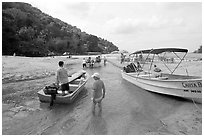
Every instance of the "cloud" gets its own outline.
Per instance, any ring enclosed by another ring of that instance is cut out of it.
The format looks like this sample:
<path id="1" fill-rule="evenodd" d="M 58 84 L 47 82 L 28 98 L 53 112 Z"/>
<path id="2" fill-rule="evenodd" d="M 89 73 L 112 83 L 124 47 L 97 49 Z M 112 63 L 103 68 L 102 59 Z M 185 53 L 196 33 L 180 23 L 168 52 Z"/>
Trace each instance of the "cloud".
<path id="1" fill-rule="evenodd" d="M 121 33 L 119 34 L 123 33 L 121 34 L 133 33 L 137 31 L 138 28 L 139 30 L 139 24 L 140 24 L 139 20 L 138 20 L 134 18 L 126 18 L 128 19 L 120 18 L 116 18 L 118 17 L 114 18 L 106 22 L 106 26 L 108 26 L 109 30 L 113 33 Z"/>
<path id="2" fill-rule="evenodd" d="M 106 26 L 108 27 L 110 32 L 114 34 L 127 34 L 140 33 L 145 31 L 145 32 L 154 30 L 167 29 L 173 27 L 178 27 L 182 25 L 183 23 L 183 19 L 178 17 L 172 18 L 165 17 L 156 15 L 153 15 L 149 18 L 119 18 L 117 17 L 110 20 L 106 22 Z"/>
<path id="3" fill-rule="evenodd" d="M 34 5 L 40 8 L 43 12 L 47 13 L 52 16 L 60 19 L 72 25 L 79 27 L 82 31 L 86 31 L 87 33 L 99 36 L 113 42 L 117 46 L 120 48 L 126 49 L 146 48 L 154 46 L 162 46 L 167 44 L 176 46 L 184 45 L 190 48 L 194 48 L 197 43 L 202 43 L 202 2 L 134 2 L 84 2 L 76 0 L 78 2 L 71 2 L 59 0 L 55 1 L 37 0 L 32 0 Z"/>
<path id="4" fill-rule="evenodd" d="M 64 3 L 63 5 L 64 9 L 64 11 L 69 12 L 67 13 L 74 15 L 72 16 L 84 17 L 88 16 L 89 12 L 90 12 L 91 8 L 89 4 L 90 3 L 83 2 L 79 3 L 71 2 L 73 3 L 69 2 L 68 3 Z"/>

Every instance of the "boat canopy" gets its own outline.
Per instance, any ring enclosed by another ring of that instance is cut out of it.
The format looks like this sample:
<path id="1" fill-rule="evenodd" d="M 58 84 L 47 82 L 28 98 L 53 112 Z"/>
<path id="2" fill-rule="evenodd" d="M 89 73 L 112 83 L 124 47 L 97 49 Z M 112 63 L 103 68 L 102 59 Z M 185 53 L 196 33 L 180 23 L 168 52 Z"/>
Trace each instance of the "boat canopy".
<path id="1" fill-rule="evenodd" d="M 188 50 L 187 49 L 175 48 L 160 48 L 158 49 L 143 50 L 137 51 L 135 52 L 130 54 L 130 55 L 135 54 L 142 54 L 140 53 L 145 54 L 160 54 L 164 52 L 186 52 L 187 54 Z"/>

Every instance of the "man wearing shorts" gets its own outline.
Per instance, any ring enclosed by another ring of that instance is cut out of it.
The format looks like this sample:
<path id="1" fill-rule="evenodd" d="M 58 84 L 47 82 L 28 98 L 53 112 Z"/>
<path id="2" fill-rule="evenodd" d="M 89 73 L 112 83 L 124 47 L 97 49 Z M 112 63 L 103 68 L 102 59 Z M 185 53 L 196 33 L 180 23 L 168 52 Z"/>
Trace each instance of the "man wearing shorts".
<path id="1" fill-rule="evenodd" d="M 59 68 L 57 69 L 56 78 L 56 82 L 59 88 L 59 85 L 61 85 L 62 95 L 65 95 L 65 91 L 68 91 L 69 93 L 69 89 L 68 76 L 67 70 L 62 66 L 64 66 L 64 62 L 63 61 L 59 61 Z"/>
<path id="2" fill-rule="evenodd" d="M 94 115 L 95 113 L 95 107 L 97 103 L 98 105 L 100 114 L 102 111 L 102 105 L 101 103 L 103 99 L 105 96 L 105 87 L 103 82 L 100 78 L 100 77 L 99 73 L 94 73 L 92 76 L 95 81 L 94 80 L 93 87 L 93 104 L 92 111 Z"/>

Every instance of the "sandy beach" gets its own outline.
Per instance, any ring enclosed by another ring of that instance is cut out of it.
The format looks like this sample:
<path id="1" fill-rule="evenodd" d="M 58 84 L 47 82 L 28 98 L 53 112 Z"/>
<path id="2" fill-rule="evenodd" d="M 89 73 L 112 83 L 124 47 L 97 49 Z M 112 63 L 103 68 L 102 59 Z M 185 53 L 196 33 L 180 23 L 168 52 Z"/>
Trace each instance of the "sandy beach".
<path id="1" fill-rule="evenodd" d="M 91 119 L 89 112 L 90 101 L 84 99 L 84 100 L 72 106 L 73 105 L 68 106 L 69 112 L 67 111 L 63 112 L 63 106 L 57 105 L 56 110 L 49 110 L 48 106 L 39 102 L 37 95 L 37 91 L 41 89 L 46 85 L 50 84 L 50 82 L 55 80 L 55 72 L 58 66 L 58 61 L 63 59 L 70 73 L 76 72 L 78 70 L 82 69 L 82 57 L 77 58 L 57 57 L 53 58 L 49 57 L 40 58 L 34 57 L 33 58 L 23 57 L 3 56 L 2 59 L 2 135 L 20 134 L 18 135 L 31 134 L 35 135 L 38 134 L 112 134 L 138 134 L 142 135 L 148 134 L 152 134 L 156 135 L 160 134 L 173 135 L 202 135 L 202 104 L 194 104 L 193 102 L 177 103 L 179 105 L 172 109 L 172 103 L 170 104 L 164 100 L 165 108 L 161 108 L 163 114 L 157 114 L 157 110 L 151 110 L 157 115 L 159 115 L 159 121 L 161 122 L 154 127 L 145 126 L 143 122 L 144 128 L 137 128 L 138 125 L 132 126 L 129 131 L 115 133 L 123 127 L 119 121 L 118 125 L 113 125 L 114 121 L 110 117 L 114 110 L 109 110 L 106 103 L 103 104 L 106 105 L 104 112 L 104 119 L 99 118 Z M 185 66 L 188 67 L 188 74 L 193 75 L 202 76 L 202 61 L 188 61 L 190 62 L 185 62 L 181 69 Z M 117 58 L 107 57 L 108 61 L 108 65 L 113 64 L 117 68 L 121 68 L 122 66 Z M 62 121 L 58 120 L 56 114 L 60 112 L 60 116 L 64 117 Z M 88 92 L 80 98 L 85 98 L 90 97 L 90 93 Z M 59 125 L 67 130 L 58 129 L 53 127 L 58 127 Z M 93 132 L 93 128 L 102 129 L 97 132 Z M 87 85 L 87 90 L 90 90 L 90 84 Z M 125 116 L 123 116 L 122 122 L 125 122 Z M 40 127 L 38 122 L 43 120 L 47 122 L 40 122 Z M 95 124 L 102 121 L 101 125 Z M 110 100 L 110 96 L 107 96 L 107 100 Z M 105 129 L 103 125 L 108 125 Z M 90 72 L 94 72 L 94 70 L 89 70 Z M 105 82 L 109 82 L 108 78 Z M 109 86 L 106 88 L 114 88 Z M 78 118 L 78 122 L 74 121 Z M 150 125 L 154 125 L 153 121 Z M 90 128 L 90 132 L 86 130 Z M 131 125 L 127 124 L 128 128 Z M 79 123 L 83 121 L 85 123 Z M 55 115 L 57 118 L 54 118 Z M 90 121 L 86 121 L 90 119 Z"/>

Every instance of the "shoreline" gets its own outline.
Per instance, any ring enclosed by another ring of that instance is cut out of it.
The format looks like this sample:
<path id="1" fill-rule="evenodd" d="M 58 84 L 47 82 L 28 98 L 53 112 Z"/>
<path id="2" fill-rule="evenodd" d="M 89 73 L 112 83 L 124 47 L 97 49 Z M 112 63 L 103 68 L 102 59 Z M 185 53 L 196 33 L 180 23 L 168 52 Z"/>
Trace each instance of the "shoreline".
<path id="1" fill-rule="evenodd" d="M 18 74 L 22 75 L 22 78 L 26 78 L 27 75 L 34 78 L 36 72 L 42 75 L 46 69 L 47 75 L 39 79 L 28 79 L 24 81 L 2 83 L 2 134 L 7 134 L 15 132 L 18 133 L 23 133 L 23 131 L 14 131 L 18 129 L 9 129 L 15 124 L 13 124 L 21 119 L 28 118 L 30 114 L 37 113 L 43 109 L 39 105 L 37 94 L 37 91 L 43 88 L 43 85 L 50 84 L 50 81 L 53 81 L 55 78 L 53 72 L 56 70 L 58 61 L 61 60 L 65 60 L 71 73 L 73 70 L 82 69 L 81 63 L 83 58 L 73 59 L 67 59 L 66 57 L 46 58 L 30 58 L 8 57 L 4 58 L 4 56 L 2 59 L 4 63 L 4 67 L 2 75 L 8 73 L 18 75 Z M 165 135 L 202 135 L 202 104 L 197 104 L 197 108 L 192 102 L 183 102 L 178 108 L 175 112 L 167 116 L 160 118 L 160 123 L 161 121 L 162 126 L 157 129 L 153 131 L 145 131 L 140 134 L 147 135 L 161 135 L 159 134 Z M 111 61 L 120 67 L 122 67 L 117 59 L 114 59 L 107 57 L 109 63 Z M 27 66 L 28 64 L 34 67 Z M 14 75 L 13 79 L 17 78 Z"/>

